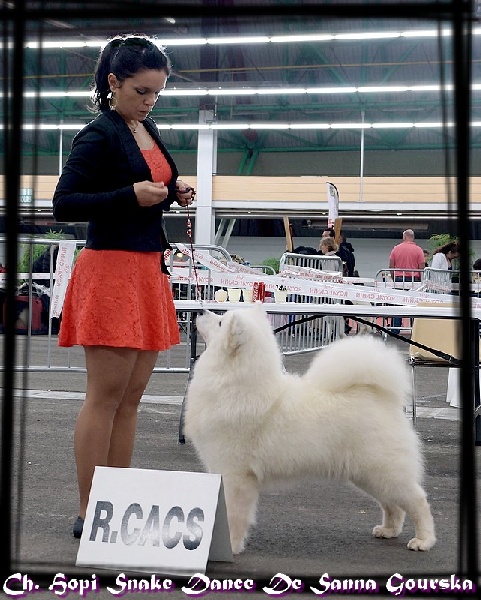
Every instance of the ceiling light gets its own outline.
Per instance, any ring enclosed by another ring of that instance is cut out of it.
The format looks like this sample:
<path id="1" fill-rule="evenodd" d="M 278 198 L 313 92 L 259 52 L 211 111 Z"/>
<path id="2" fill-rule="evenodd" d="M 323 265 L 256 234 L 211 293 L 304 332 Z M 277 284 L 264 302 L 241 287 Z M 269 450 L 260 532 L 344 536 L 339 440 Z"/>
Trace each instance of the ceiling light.
<path id="1" fill-rule="evenodd" d="M 382 123 L 384 122 L 378 122 L 380 123 L 376 123 L 372 124 L 372 127 L 376 129 L 380 129 L 384 128 L 388 129 L 405 128 L 410 128 L 414 126 L 414 123 L 410 122 L 395 122 L 389 123 L 391 122 Z"/>
<path id="2" fill-rule="evenodd" d="M 343 122 L 339 123 L 330 124 L 330 128 L 333 129 L 366 129 L 371 128 L 372 125 L 369 123 L 341 123 Z"/>
<path id="3" fill-rule="evenodd" d="M 329 34 L 301 34 L 297 35 L 282 35 L 272 36 L 270 39 L 271 42 L 276 43 L 285 43 L 300 42 L 323 41 L 328 41 L 332 40 L 334 36 Z"/>
<path id="4" fill-rule="evenodd" d="M 249 128 L 249 126 L 243 123 L 212 123 L 211 128 L 217 130 L 225 129 L 228 130 L 234 130 L 238 129 L 240 130 Z"/>
<path id="5" fill-rule="evenodd" d="M 413 30 L 401 32 L 401 37 L 407 37 L 405 38 L 416 37 L 437 37 L 439 33 L 438 29 Z M 446 36 L 451 35 L 451 29 L 443 29 L 441 33 L 442 36 Z"/>
<path id="6" fill-rule="evenodd" d="M 190 38 L 181 37 L 155 40 L 159 46 L 185 46 L 215 44 L 252 44 L 269 42 L 276 43 L 286 43 L 340 41 L 363 41 L 402 38 L 434 38 L 439 36 L 438 28 L 432 29 L 419 29 L 397 32 L 387 31 L 355 32 L 331 34 L 327 33 L 314 33 L 268 36 L 237 36 L 213 38 L 200 37 Z M 59 40 L 53 41 L 44 40 L 41 46 L 46 49 L 82 47 L 103 47 L 107 40 L 94 40 L 90 42 L 74 40 Z M 27 48 L 34 49 L 40 47 L 40 43 L 36 41 L 31 41 L 26 44 Z M 442 36 L 452 36 L 451 28 L 444 28 L 441 33 Z M 481 27 L 474 27 L 472 35 L 481 35 Z M 173 22 L 168 17 L 168 22 Z"/>
<path id="7" fill-rule="evenodd" d="M 413 123 L 413 126 L 417 128 L 436 128 L 447 127 L 451 127 L 455 124 L 452 122 L 447 122 L 443 124 L 444 123 L 438 122 L 420 122 L 418 123 Z"/>
<path id="8" fill-rule="evenodd" d="M 213 45 L 228 44 L 249 44 L 268 43 L 271 39 L 267 36 L 247 36 L 243 37 L 239 36 L 237 37 L 225 37 L 211 38 L 207 38 L 207 44 Z"/>
<path id="9" fill-rule="evenodd" d="M 289 125 L 289 129 L 329 129 L 330 125 L 326 123 L 290 123 Z"/>
<path id="10" fill-rule="evenodd" d="M 162 96 L 202 96 L 208 94 L 208 90 L 202 89 L 196 88 L 198 89 L 179 89 L 170 87 L 171 88 L 160 91 L 159 95 Z"/>
<path id="11" fill-rule="evenodd" d="M 306 88 L 306 93 L 321 94 L 326 94 L 355 93 L 359 89 L 352 86 L 337 86 L 335 87 L 318 87 Z"/>
<path id="12" fill-rule="evenodd" d="M 157 45 L 161 47 L 168 46 L 186 46 L 207 45 L 207 38 L 184 38 L 180 37 L 176 38 L 160 40 L 161 39 L 154 40 Z"/>
<path id="13" fill-rule="evenodd" d="M 332 39 L 339 40 L 366 40 L 383 39 L 387 39 L 396 38 L 401 36 L 401 32 L 359 32 L 357 33 L 346 33 L 334 35 Z"/>
<path id="14" fill-rule="evenodd" d="M 441 85 L 432 84 L 415 86 L 365 86 L 357 87 L 349 86 L 327 87 L 308 87 L 304 88 L 286 87 L 261 87 L 257 88 L 251 87 L 237 88 L 221 87 L 209 89 L 195 88 L 184 88 L 170 87 L 161 91 L 158 95 L 171 97 L 180 96 L 234 96 L 263 95 L 288 95 L 311 94 L 341 94 L 364 93 L 397 93 L 410 92 L 414 93 L 421 92 L 441 91 Z M 37 97 L 38 93 L 42 97 L 87 97 L 91 95 L 91 91 L 79 90 L 47 90 L 33 91 L 29 90 L 24 93 L 25 97 Z M 481 83 L 472 84 L 472 91 L 481 91 Z M 444 91 L 453 91 L 453 85 L 445 85 Z M 0 98 L 4 94 L 0 92 Z"/>
<path id="15" fill-rule="evenodd" d="M 440 122 L 390 122 L 367 123 L 355 122 L 325 123 L 314 122 L 310 123 L 292 122 L 276 122 L 242 123 L 238 122 L 204 123 L 167 123 L 157 122 L 156 127 L 161 130 L 234 130 L 253 129 L 265 130 L 338 129 L 350 129 L 355 130 L 366 129 L 436 128 L 451 127 L 455 126 L 453 122 L 444 123 Z M 23 129 L 32 130 L 69 130 L 78 131 L 84 127 L 87 123 L 23 123 Z M 481 121 L 471 121 L 471 127 L 481 127 Z M 0 130 L 6 128 L 0 123 Z"/>

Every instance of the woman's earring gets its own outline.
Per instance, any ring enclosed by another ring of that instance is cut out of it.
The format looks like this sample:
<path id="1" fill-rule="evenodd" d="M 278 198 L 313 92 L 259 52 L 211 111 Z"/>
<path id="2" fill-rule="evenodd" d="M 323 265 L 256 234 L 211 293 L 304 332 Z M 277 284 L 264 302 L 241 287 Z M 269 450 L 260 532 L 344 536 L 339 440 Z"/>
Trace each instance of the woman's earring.
<path id="1" fill-rule="evenodd" d="M 110 107 L 112 110 L 115 109 L 116 103 L 115 92 L 110 92 L 109 97 L 109 103 Z"/>

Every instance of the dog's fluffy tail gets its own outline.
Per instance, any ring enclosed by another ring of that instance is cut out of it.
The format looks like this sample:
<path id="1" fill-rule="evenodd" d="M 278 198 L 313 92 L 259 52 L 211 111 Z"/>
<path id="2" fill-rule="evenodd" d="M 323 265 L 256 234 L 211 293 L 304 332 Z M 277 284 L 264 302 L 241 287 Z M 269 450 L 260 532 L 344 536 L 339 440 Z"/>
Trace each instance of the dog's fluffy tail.
<path id="1" fill-rule="evenodd" d="M 322 389 L 329 392 L 340 393 L 351 388 L 364 385 L 377 388 L 387 392 L 386 396 L 398 403 L 404 404 L 410 393 L 410 379 L 406 362 L 401 353 L 378 338 L 367 336 L 352 336 L 335 342 L 319 352 L 305 375 L 306 380 L 311 380 L 316 387 L 322 384 Z"/>

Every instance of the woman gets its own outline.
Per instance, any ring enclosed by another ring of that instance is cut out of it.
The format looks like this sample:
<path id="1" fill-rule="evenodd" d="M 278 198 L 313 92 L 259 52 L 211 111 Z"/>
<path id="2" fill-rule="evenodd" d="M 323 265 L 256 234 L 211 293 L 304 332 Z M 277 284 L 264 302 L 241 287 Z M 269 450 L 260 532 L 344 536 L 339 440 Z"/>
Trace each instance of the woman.
<path id="1" fill-rule="evenodd" d="M 322 237 L 320 241 L 319 248 L 319 253 L 324 256 L 336 256 L 340 258 L 342 266 L 342 271 L 344 276 L 349 275 L 346 263 L 343 259 L 341 254 L 340 249 L 333 237 Z M 323 270 L 329 270 L 326 265 Z"/>
<path id="2" fill-rule="evenodd" d="M 165 85 L 171 69 L 169 58 L 151 39 L 138 36 L 119 36 L 110 40 L 100 53 L 95 72 L 94 105 L 100 114 L 76 135 L 53 198 L 54 215 L 57 221 L 88 221 L 86 247 L 79 255 L 66 293 L 59 336 L 59 346 L 84 346 L 87 374 L 86 396 L 76 422 L 74 440 L 79 496 L 79 513 L 72 532 L 76 538 L 81 536 L 95 466 L 129 467 L 133 451 L 139 402 L 151 375 L 159 352 L 180 342 L 174 304 L 161 254 L 169 246 L 163 227 L 163 213 L 174 201 L 184 207 L 192 202 L 193 191 L 180 180 L 173 160 L 161 142 L 156 124 L 148 116 Z"/>
<path id="3" fill-rule="evenodd" d="M 322 255 L 329 256 L 335 256 L 338 251 L 338 247 L 336 243 L 332 237 L 323 237 L 320 241 L 319 247 L 319 251 Z"/>
<path id="4" fill-rule="evenodd" d="M 436 249 L 433 254 L 433 260 L 432 258 L 431 268 L 445 270 L 452 270 L 452 260 L 459 257 L 459 243 L 452 241 Z"/>

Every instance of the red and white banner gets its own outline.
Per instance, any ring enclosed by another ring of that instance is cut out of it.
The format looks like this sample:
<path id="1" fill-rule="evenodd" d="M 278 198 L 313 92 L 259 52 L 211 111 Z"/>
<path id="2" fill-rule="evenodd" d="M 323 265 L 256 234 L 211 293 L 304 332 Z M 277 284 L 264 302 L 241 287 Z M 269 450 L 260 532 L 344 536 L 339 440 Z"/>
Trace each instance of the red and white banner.
<path id="1" fill-rule="evenodd" d="M 68 283 L 71 273 L 73 261 L 77 244 L 76 241 L 61 241 L 59 244 L 59 250 L 56 263 L 55 282 L 52 294 L 50 308 L 50 318 L 59 317 L 62 311 L 63 304 Z"/>

